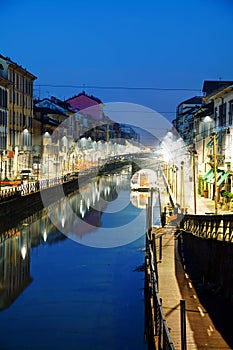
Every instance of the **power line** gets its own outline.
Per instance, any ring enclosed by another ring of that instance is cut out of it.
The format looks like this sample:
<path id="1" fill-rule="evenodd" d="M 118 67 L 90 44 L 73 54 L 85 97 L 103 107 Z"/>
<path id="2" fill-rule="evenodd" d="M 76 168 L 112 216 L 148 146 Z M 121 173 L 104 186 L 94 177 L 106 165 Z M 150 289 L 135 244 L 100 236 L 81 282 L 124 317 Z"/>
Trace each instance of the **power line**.
<path id="1" fill-rule="evenodd" d="M 106 113 L 108 113 L 112 112 L 117 113 L 115 112 L 120 113 L 118 112 L 123 113 L 139 113 L 140 115 L 149 114 L 163 114 L 161 113 L 168 114 L 173 114 L 177 112 L 175 111 L 162 111 L 150 110 L 152 111 L 144 110 L 133 110 L 129 109 L 125 110 L 122 110 L 118 109 L 120 110 L 115 109 L 111 110 L 112 109 L 108 109 L 107 108 Z M 122 102 L 123 105 L 126 102 Z"/>
<path id="2" fill-rule="evenodd" d="M 88 88 L 95 89 L 116 90 L 138 90 L 165 91 L 190 91 L 201 92 L 201 90 L 200 89 L 190 88 L 164 88 L 156 87 L 128 86 L 105 86 L 85 85 L 87 84 L 79 85 L 65 85 L 47 84 L 34 84 L 35 87 L 46 87 L 65 88 L 80 88 L 84 89 Z"/>

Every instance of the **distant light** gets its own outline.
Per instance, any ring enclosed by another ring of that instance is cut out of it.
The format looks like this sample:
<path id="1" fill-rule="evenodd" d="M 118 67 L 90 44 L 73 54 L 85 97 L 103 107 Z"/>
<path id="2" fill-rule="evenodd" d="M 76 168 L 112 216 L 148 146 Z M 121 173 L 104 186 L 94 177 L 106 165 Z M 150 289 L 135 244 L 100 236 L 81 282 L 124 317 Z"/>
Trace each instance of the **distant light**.
<path id="1" fill-rule="evenodd" d="M 29 133 L 29 131 L 26 127 L 23 131 L 23 133 Z"/>
<path id="2" fill-rule="evenodd" d="M 205 116 L 203 119 L 203 122 L 208 123 L 213 121 L 213 118 L 209 116 Z"/>

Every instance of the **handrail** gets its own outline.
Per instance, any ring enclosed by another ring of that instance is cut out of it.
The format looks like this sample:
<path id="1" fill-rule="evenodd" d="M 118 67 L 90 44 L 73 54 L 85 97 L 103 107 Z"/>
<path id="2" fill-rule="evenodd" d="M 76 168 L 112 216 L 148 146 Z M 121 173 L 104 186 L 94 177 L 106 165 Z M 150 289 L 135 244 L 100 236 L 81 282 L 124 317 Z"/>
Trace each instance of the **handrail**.
<path id="1" fill-rule="evenodd" d="M 233 242 L 233 214 L 205 215 L 198 215 L 186 214 L 183 218 L 180 224 L 180 228 L 182 231 L 192 233 L 192 234 L 202 238 L 218 240 L 228 242 Z"/>
<path id="2" fill-rule="evenodd" d="M 146 263 L 145 270 L 146 268 L 145 291 L 145 298 L 148 303 L 146 310 L 147 334 L 149 349 L 152 350 L 164 349 L 169 350 L 175 350 L 170 334 L 164 314 L 160 297 L 158 291 L 158 280 L 156 266 L 155 249 L 152 248 L 155 247 L 155 236 L 153 235 L 150 240 L 148 233 L 146 235 L 147 246 Z"/>

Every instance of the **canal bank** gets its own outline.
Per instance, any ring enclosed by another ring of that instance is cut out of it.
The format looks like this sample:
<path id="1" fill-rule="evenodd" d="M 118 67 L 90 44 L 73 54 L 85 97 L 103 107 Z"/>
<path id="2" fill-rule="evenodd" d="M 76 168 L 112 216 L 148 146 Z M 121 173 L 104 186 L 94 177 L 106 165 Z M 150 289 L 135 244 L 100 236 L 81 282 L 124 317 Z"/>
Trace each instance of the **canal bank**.
<path id="1" fill-rule="evenodd" d="M 45 206 L 41 197 L 46 195 L 47 201 L 47 205 L 51 204 L 63 197 L 61 196 L 67 195 L 72 192 L 79 188 L 79 184 L 78 180 L 72 180 L 59 185 L 57 185 L 40 190 L 24 195 L 13 196 L 13 198 L 9 197 L 9 199 L 2 202 L 0 202 L 0 210 L 1 228 L 2 230 L 6 229 L 31 215 L 40 210 Z"/>

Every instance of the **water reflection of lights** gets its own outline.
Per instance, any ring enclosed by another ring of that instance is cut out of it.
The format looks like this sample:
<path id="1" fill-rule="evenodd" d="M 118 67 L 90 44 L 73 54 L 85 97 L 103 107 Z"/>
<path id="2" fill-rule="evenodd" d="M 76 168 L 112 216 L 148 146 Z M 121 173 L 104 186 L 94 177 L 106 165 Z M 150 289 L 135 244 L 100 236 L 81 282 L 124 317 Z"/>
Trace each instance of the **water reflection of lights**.
<path id="1" fill-rule="evenodd" d="M 81 236 L 100 229 L 102 213 L 112 215 L 126 209 L 130 201 L 129 194 L 130 176 L 130 172 L 125 172 L 125 174 L 113 174 L 109 176 L 100 177 L 87 184 L 82 184 L 77 192 L 73 195 L 68 196 L 59 202 L 56 206 L 52 205 L 49 212 L 49 219 L 52 221 L 47 223 L 44 222 L 41 228 L 41 238 L 44 242 L 48 241 L 50 236 L 52 227 L 51 224 L 55 225 L 63 233 L 67 235 L 71 238 L 70 234 L 74 234 L 73 240 L 76 235 Z M 118 199 L 119 193 L 121 194 L 121 200 Z"/>
<path id="2" fill-rule="evenodd" d="M 27 249 L 25 245 L 24 244 L 21 248 L 21 255 L 23 260 L 25 260 L 27 252 Z"/>
<path id="3" fill-rule="evenodd" d="M 65 226 L 65 218 L 63 217 L 61 219 L 61 223 L 63 229 Z"/>
<path id="4" fill-rule="evenodd" d="M 131 191 L 130 196 L 130 200 L 132 204 L 136 207 L 140 209 L 145 209 L 148 202 L 149 196 L 150 198 L 150 193 L 148 192 L 143 192 Z M 154 194 L 153 199 L 153 205 L 154 205 L 156 200 L 157 196 L 158 195 Z"/>
<path id="5" fill-rule="evenodd" d="M 106 186 L 104 190 L 104 195 L 106 196 L 110 194 L 110 187 L 108 186 Z"/>
<path id="6" fill-rule="evenodd" d="M 80 213 L 82 218 L 84 218 L 85 214 L 85 208 L 83 204 L 83 200 L 81 198 L 80 203 L 80 209 L 79 207 Z"/>
<path id="7" fill-rule="evenodd" d="M 45 229 L 43 233 L 43 239 L 45 243 L 47 240 L 47 233 Z"/>
<path id="8" fill-rule="evenodd" d="M 92 202 L 94 206 L 96 199 L 96 195 L 94 191 L 92 194 Z"/>
<path id="9" fill-rule="evenodd" d="M 147 202 L 148 204 L 149 193 L 141 192 L 131 191 L 130 196 L 131 203 L 136 207 L 141 209 L 145 209 L 146 207 Z"/>

